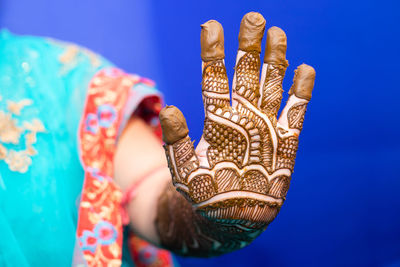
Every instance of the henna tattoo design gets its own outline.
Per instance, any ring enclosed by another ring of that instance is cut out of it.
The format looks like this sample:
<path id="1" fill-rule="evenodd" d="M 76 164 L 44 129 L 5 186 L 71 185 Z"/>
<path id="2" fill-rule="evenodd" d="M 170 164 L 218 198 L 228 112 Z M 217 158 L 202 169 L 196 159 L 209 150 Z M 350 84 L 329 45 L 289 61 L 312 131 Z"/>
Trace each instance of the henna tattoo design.
<path id="1" fill-rule="evenodd" d="M 285 74 L 286 68 L 285 66 L 278 65 L 268 64 L 266 74 L 266 81 L 264 84 L 262 93 L 263 95 L 262 102 L 260 106 L 263 112 L 268 115 L 271 120 L 276 121 L 278 111 L 281 104 L 283 88 L 282 90 L 282 84 L 283 78 Z"/>
<path id="2" fill-rule="evenodd" d="M 222 60 L 218 60 L 204 68 L 202 85 L 203 89 L 203 98 L 204 106 L 207 106 L 217 108 L 222 108 L 229 107 L 230 104 L 228 79 L 226 74 L 226 70 L 224 64 Z"/>
<path id="3" fill-rule="evenodd" d="M 301 131 L 302 129 L 307 104 L 305 103 L 298 103 L 291 107 L 288 112 L 288 119 L 289 127 L 297 129 Z"/>
<path id="4" fill-rule="evenodd" d="M 299 133 L 302 128 L 306 107 L 313 87 L 315 72 L 313 68 L 303 64 L 297 69 L 290 97 L 279 119 L 276 118 L 282 98 L 282 82 L 287 66 L 285 57 L 286 47 L 286 36 L 282 30 L 274 26 L 267 33 L 267 47 L 261 77 L 261 86 L 259 78 L 261 41 L 264 32 L 265 20 L 260 14 L 252 12 L 243 17 L 239 37 L 239 51 L 233 86 L 233 107 L 230 106 L 228 81 L 223 60 L 223 43 L 222 26 L 214 20 L 202 25 L 202 47 L 203 69 L 202 92 L 206 118 L 204 124 L 203 135 L 196 150 L 190 140 L 185 119 L 178 109 L 172 106 L 166 106 L 159 115 L 163 131 L 164 147 L 171 172 L 173 184 L 180 195 L 170 185 L 159 201 L 157 225 L 162 244 L 178 253 L 203 256 L 215 255 L 243 247 L 263 231 L 276 216 L 285 200 L 289 187 L 297 150 Z"/>
<path id="5" fill-rule="evenodd" d="M 295 161 L 296 154 L 298 146 L 298 138 L 294 136 L 290 136 L 290 137 L 282 139 L 279 139 L 279 144 L 277 153 L 278 157 L 278 160 L 276 168 L 279 169 L 288 169 L 292 171 L 293 173 L 293 169 Z"/>
<path id="6" fill-rule="evenodd" d="M 216 256 L 243 247 L 249 243 L 264 230 L 254 225 L 255 230 L 246 230 L 235 227 L 222 221 L 216 223 L 207 219 L 207 217 L 212 217 L 212 213 L 219 213 L 221 209 L 210 206 L 209 211 L 196 212 L 190 203 L 184 197 L 179 194 L 171 184 L 169 184 L 160 198 L 158 204 L 158 212 L 156 220 L 157 229 L 163 246 L 183 256 L 192 255 L 190 256 L 207 257 Z M 258 211 L 262 217 L 274 217 L 280 208 L 276 207 L 270 207 L 266 206 L 267 212 Z M 247 206 L 256 204 L 243 202 L 227 203 L 225 212 L 230 215 L 229 209 L 232 205 Z"/>
<path id="7" fill-rule="evenodd" d="M 254 105 L 257 105 L 258 100 L 260 95 L 259 90 L 259 80 L 260 58 L 258 52 L 248 52 L 243 56 L 241 57 L 237 65 L 236 70 L 237 75 L 236 76 L 236 86 L 234 89 L 234 93 L 241 96 L 245 98 Z"/>
<path id="8" fill-rule="evenodd" d="M 181 180 L 176 181 L 182 183 L 186 183 L 188 174 L 197 169 L 199 165 L 198 161 L 195 155 L 193 147 L 193 143 L 191 142 L 189 136 L 177 142 L 173 147 L 174 154 L 176 159 L 179 159 L 174 161 L 176 166 L 171 168 L 176 172 L 173 174 L 176 177 L 180 177 Z"/>

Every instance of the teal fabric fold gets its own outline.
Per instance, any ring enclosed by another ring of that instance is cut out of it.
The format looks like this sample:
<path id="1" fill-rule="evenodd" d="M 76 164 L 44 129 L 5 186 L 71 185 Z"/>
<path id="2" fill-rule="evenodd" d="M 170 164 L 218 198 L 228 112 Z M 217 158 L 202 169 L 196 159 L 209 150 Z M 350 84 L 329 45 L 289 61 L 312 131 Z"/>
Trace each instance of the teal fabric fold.
<path id="1" fill-rule="evenodd" d="M 0 122 L 17 132 L 14 144 L 0 129 L 0 143 L 7 151 L 8 156 L 13 153 L 11 159 L 0 160 L 0 266 L 71 266 L 77 221 L 77 208 L 84 175 L 78 155 L 77 131 L 85 99 L 88 84 L 97 71 L 113 64 L 87 50 L 72 44 L 59 42 L 51 39 L 26 36 L 16 36 L 3 29 L 0 34 Z M 34 128 L 35 122 L 43 125 L 44 130 L 36 133 L 35 143 L 31 145 L 37 155 L 27 156 L 23 152 L 27 150 L 27 139 L 30 133 L 29 124 Z M 15 106 L 19 105 L 27 104 L 16 113 Z M 31 161 L 27 168 L 21 167 L 16 171 L 15 166 L 26 165 Z"/>

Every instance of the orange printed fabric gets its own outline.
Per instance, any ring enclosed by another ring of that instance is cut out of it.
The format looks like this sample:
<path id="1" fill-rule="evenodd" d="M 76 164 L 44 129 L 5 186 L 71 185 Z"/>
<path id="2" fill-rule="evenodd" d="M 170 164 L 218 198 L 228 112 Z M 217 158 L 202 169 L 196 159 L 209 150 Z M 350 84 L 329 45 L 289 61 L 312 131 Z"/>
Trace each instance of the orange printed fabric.
<path id="1" fill-rule="evenodd" d="M 77 231 L 77 240 L 84 259 L 88 266 L 121 266 L 123 227 L 122 217 L 123 211 L 121 206 L 122 192 L 113 180 L 113 161 L 118 135 L 129 117 L 134 112 L 143 113 L 149 117 L 145 119 L 151 123 L 151 119 L 148 111 L 154 105 L 155 113 L 159 112 L 160 100 L 158 95 L 154 94 L 154 83 L 150 80 L 127 74 L 115 68 L 108 68 L 98 72 L 89 85 L 86 102 L 79 130 L 79 140 L 81 161 L 85 172 L 85 176 L 79 208 L 79 215 Z M 158 249 L 137 238 L 130 238 L 129 242 L 132 248 L 148 246 L 153 253 L 152 261 L 147 257 L 137 257 L 137 252 L 133 251 L 136 266 L 172 266 L 172 256 L 164 250 Z M 142 106 L 145 102 L 143 110 L 138 112 L 138 107 Z"/>

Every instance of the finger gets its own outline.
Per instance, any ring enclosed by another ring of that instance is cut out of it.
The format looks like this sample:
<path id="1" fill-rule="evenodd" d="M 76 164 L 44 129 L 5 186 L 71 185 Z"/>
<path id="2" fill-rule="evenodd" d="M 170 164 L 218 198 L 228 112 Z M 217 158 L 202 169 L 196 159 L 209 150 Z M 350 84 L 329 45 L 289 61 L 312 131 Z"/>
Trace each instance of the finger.
<path id="1" fill-rule="evenodd" d="M 277 125 L 278 141 L 277 158 L 276 169 L 287 169 L 293 171 L 298 145 L 298 137 L 302 129 L 306 108 L 308 103 L 311 98 L 311 94 L 314 86 L 315 75 L 315 71 L 312 67 L 302 63 L 296 70 L 293 84 L 289 92 L 290 96 L 287 103 L 282 112 Z"/>
<path id="2" fill-rule="evenodd" d="M 173 106 L 167 106 L 161 110 L 160 115 L 159 113 L 160 122 L 163 134 L 162 136 L 163 140 L 166 144 L 164 146 L 165 149 L 169 167 L 172 176 L 173 182 L 180 190 L 187 193 L 188 192 L 187 183 L 187 177 L 189 173 L 198 168 L 199 164 L 193 145 L 188 134 L 188 129 L 185 118 L 179 109 Z"/>
<path id="3" fill-rule="evenodd" d="M 201 25 L 201 47 L 202 69 L 203 72 L 202 87 L 203 102 L 206 116 L 208 112 L 221 112 L 230 106 L 229 85 L 224 62 L 224 40 L 223 29 L 220 23 L 214 20 L 211 20 Z"/>
<path id="4" fill-rule="evenodd" d="M 315 72 L 314 68 L 306 64 L 302 64 L 296 69 L 293 84 L 289 92 L 290 96 L 286 105 L 280 117 L 278 122 L 278 126 L 298 136 L 302 128 L 307 105 L 311 98 L 314 85 L 315 76 Z"/>
<path id="5" fill-rule="evenodd" d="M 282 83 L 288 63 L 286 59 L 287 38 L 285 32 L 281 29 L 277 27 L 271 27 L 267 33 L 266 52 L 265 52 L 263 68 L 262 69 L 260 94 L 261 96 L 259 105 L 262 111 L 269 116 L 272 121 L 276 121 L 277 114 L 280 107 L 283 89 L 282 88 Z"/>
<path id="6" fill-rule="evenodd" d="M 239 50 L 237 55 L 235 73 L 233 83 L 233 107 L 237 106 L 239 101 L 241 103 L 249 102 L 255 106 L 256 106 L 259 98 L 259 88 L 260 62 L 261 42 L 264 34 L 265 26 L 265 20 L 261 14 L 254 12 L 250 12 L 243 17 L 240 28 L 239 37 Z"/>
<path id="7" fill-rule="evenodd" d="M 162 130 L 162 139 L 167 145 L 171 145 L 187 136 L 189 131 L 187 125 L 186 121 L 182 113 L 179 109 L 174 106 L 167 106 L 162 109 L 159 115 L 160 122 Z"/>

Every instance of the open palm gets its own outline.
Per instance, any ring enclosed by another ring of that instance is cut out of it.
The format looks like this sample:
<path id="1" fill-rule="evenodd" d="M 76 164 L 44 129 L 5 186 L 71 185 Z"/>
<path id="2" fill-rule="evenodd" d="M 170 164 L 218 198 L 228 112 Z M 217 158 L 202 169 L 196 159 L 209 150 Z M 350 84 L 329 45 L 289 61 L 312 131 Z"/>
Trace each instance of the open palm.
<path id="1" fill-rule="evenodd" d="M 223 27 L 216 21 L 210 21 L 202 25 L 201 41 L 202 47 L 203 70 L 202 91 L 205 113 L 205 118 L 203 134 L 196 151 L 189 137 L 185 119 L 182 114 L 176 107 L 168 106 L 162 110 L 160 117 L 167 158 L 175 187 L 190 201 L 199 213 L 208 219 L 227 226 L 234 226 L 242 230 L 263 230 L 276 216 L 285 199 L 289 186 L 298 144 L 298 137 L 301 131 L 307 104 L 310 99 L 314 83 L 315 73 L 313 68 L 304 64 L 298 67 L 288 101 L 279 118 L 277 117 L 282 97 L 282 81 L 288 64 L 285 58 L 286 48 L 286 34 L 280 29 L 274 26 L 267 31 L 267 45 L 263 65 L 260 60 L 261 44 L 265 27 L 265 19 L 258 13 L 250 12 L 243 18 L 239 35 L 239 48 L 232 88 L 232 107 L 230 103 L 229 85 L 224 63 Z"/>

